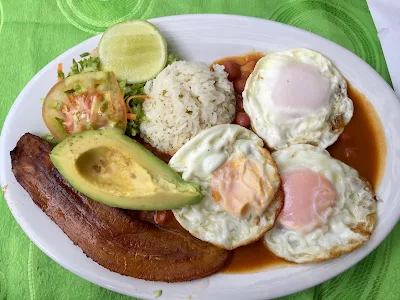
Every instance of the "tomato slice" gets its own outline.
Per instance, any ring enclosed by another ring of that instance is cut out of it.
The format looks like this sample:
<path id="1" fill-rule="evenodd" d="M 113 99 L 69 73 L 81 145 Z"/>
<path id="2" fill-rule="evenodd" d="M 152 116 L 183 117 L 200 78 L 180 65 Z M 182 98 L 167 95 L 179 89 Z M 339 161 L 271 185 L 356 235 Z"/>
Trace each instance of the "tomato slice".
<path id="1" fill-rule="evenodd" d="M 58 142 L 63 140 L 70 135 L 83 131 L 110 127 L 119 129 L 125 133 L 127 124 L 127 120 L 125 104 L 116 78 L 113 72 L 90 72 L 73 75 L 54 85 L 45 98 L 42 109 L 42 116 L 44 121 L 50 132 Z"/>

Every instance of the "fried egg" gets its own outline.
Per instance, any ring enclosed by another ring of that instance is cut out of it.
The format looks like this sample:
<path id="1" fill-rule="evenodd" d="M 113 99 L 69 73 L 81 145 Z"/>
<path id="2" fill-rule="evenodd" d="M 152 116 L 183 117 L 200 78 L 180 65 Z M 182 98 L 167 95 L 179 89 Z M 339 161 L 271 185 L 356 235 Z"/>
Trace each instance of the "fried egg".
<path id="1" fill-rule="evenodd" d="M 375 226 L 377 203 L 370 184 L 365 180 L 360 178 L 357 171 L 336 159 L 332 158 L 326 150 L 310 145 L 294 145 L 271 154 L 278 166 L 282 181 L 285 198 L 284 208 L 280 214 L 275 225 L 264 237 L 267 247 L 278 256 L 297 263 L 324 261 L 352 251 L 359 247 L 370 238 Z"/>
<path id="2" fill-rule="evenodd" d="M 345 79 L 331 62 L 325 57 L 319 53 L 308 49 L 292 49 L 287 51 L 271 53 L 260 59 L 246 83 L 243 95 L 243 103 L 244 109 L 249 116 L 253 130 L 264 140 L 271 149 L 281 149 L 293 144 L 310 144 L 324 148 L 334 143 L 342 132 L 345 126 L 353 116 L 353 104 L 347 95 L 347 84 Z"/>
<path id="3" fill-rule="evenodd" d="M 204 199 L 198 204 L 172 210 L 178 222 L 193 235 L 199 239 L 229 250 L 252 242 L 259 239 L 268 230 L 272 227 L 283 205 L 283 192 L 280 185 L 280 179 L 277 167 L 269 152 L 263 146 L 263 141 L 251 131 L 238 125 L 226 124 L 212 127 L 201 132 L 182 147 L 171 159 L 169 165 L 178 172 L 182 174 L 184 180 L 195 182 L 201 185 Z"/>

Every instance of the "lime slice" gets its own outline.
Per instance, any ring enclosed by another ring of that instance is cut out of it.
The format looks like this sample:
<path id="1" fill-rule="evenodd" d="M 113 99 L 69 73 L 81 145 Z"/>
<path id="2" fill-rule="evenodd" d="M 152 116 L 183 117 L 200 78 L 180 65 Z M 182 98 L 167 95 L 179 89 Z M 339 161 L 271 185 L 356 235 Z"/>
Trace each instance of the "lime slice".
<path id="1" fill-rule="evenodd" d="M 105 71 L 113 71 L 119 80 L 126 80 L 130 83 L 144 82 L 153 78 L 164 68 L 167 58 L 167 44 L 164 37 L 155 25 L 143 20 L 133 20 L 127 22 L 116 24 L 105 31 L 98 45 L 98 54 L 101 64 L 101 69 Z"/>

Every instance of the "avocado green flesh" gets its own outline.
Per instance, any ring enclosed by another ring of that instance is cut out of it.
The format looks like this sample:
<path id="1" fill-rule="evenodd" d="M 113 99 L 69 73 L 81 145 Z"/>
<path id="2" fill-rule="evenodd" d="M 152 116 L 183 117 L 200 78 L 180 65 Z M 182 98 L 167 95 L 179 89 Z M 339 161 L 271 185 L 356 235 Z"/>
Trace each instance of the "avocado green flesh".
<path id="1" fill-rule="evenodd" d="M 162 210 L 178 208 L 200 202 L 203 197 L 200 186 L 194 183 L 184 181 L 175 171 L 140 144 L 116 130 L 108 129 L 81 132 L 69 137 L 57 145 L 50 154 L 51 161 L 64 178 L 76 189 L 92 199 L 114 207 L 139 210 Z"/>

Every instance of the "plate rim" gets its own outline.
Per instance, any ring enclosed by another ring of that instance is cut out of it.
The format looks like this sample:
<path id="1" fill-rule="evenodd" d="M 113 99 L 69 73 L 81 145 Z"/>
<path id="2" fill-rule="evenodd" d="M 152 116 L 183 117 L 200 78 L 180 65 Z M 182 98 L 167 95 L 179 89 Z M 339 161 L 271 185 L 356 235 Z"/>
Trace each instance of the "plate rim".
<path id="1" fill-rule="evenodd" d="M 149 22 L 167 22 L 185 19 L 203 19 L 214 18 L 220 21 L 224 19 L 240 19 L 249 22 L 255 21 L 275 24 L 279 24 L 282 28 L 286 27 L 290 31 L 299 31 L 312 37 L 316 37 L 323 40 L 331 46 L 338 47 L 345 51 L 352 56 L 352 60 L 357 60 L 361 63 L 366 65 L 378 80 L 396 97 L 394 91 L 390 86 L 377 71 L 361 58 L 351 51 L 340 45 L 326 38 L 297 27 L 283 23 L 271 20 L 255 17 L 227 14 L 184 14 L 182 15 L 175 15 L 156 18 L 148 19 Z M 64 268 L 84 279 L 97 285 L 115 292 L 131 296 L 134 294 L 127 294 L 114 286 L 101 282 L 101 278 L 97 277 L 93 277 L 64 263 L 46 248 L 38 242 L 33 229 L 28 226 L 23 219 L 13 210 L 11 200 L 7 199 L 6 195 L 3 195 L 14 218 L 20 227 L 34 244 L 51 259 Z M 16 104 L 18 99 L 23 96 L 28 87 L 36 85 L 38 81 L 47 70 L 51 66 L 56 64 L 63 57 L 76 52 L 76 49 L 92 40 L 99 39 L 100 33 L 81 42 L 64 52 L 48 63 L 29 81 L 18 95 L 7 114 L 5 121 L 4 121 L 0 137 L 0 159 L 4 160 L 6 156 L 4 144 L 5 140 L 4 136 L 8 128 L 8 124 L 11 120 L 10 116 L 16 108 Z M 301 288 L 289 289 L 280 294 L 280 297 L 299 292 L 310 288 L 320 284 L 344 272 L 358 263 L 376 249 L 392 231 L 400 219 L 400 211 L 398 211 L 389 228 L 387 229 L 385 234 L 381 234 L 377 238 L 379 241 L 368 251 L 357 257 L 350 263 L 341 267 L 340 270 L 328 275 L 324 274 L 311 283 L 303 284 Z M 5 168 L 1 168 L 0 177 L 0 184 L 5 185 Z M 146 296 L 142 295 L 134 297 L 140 297 L 144 299 L 150 295 Z M 400 103 L 398 100 L 397 105 L 400 112 Z M 135 295 L 139 295 L 141 291 L 135 291 Z"/>

